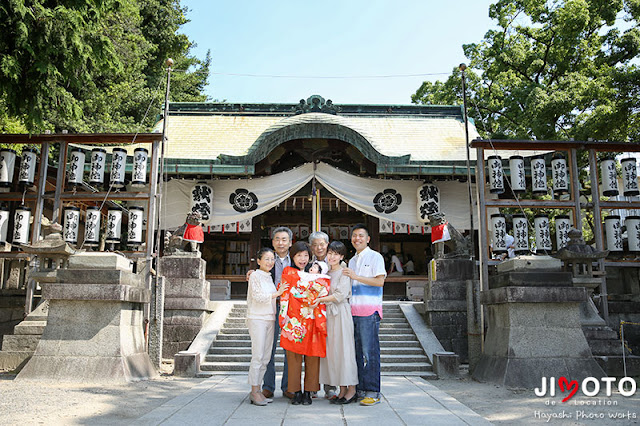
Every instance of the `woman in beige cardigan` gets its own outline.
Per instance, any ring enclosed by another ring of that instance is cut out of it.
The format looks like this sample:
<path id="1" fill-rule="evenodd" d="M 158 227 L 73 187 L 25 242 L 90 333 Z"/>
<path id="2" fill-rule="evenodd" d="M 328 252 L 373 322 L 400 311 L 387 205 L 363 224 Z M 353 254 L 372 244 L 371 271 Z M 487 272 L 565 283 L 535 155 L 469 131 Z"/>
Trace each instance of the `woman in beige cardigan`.
<path id="1" fill-rule="evenodd" d="M 248 379 L 251 389 L 250 399 L 253 404 L 263 406 L 273 400 L 265 397 L 260 390 L 260 388 L 267 365 L 270 361 L 274 335 L 274 329 L 276 310 L 276 300 L 288 287 L 287 283 L 282 285 L 277 291 L 270 272 L 275 263 L 274 251 L 266 247 L 258 251 L 256 258 L 259 268 L 250 275 L 247 294 L 247 324 L 251 340 L 251 351 L 252 355 Z"/>
<path id="2" fill-rule="evenodd" d="M 340 394 L 331 402 L 341 404 L 348 404 L 356 401 L 356 386 L 358 382 L 357 368 L 355 354 L 354 328 L 350 305 L 348 299 L 351 294 L 351 279 L 341 273 L 344 268 L 340 265 L 346 254 L 346 246 L 337 240 L 328 245 L 326 260 L 330 267 L 328 274 L 331 278 L 329 295 L 316 299 L 316 304 L 321 303 L 326 304 L 327 327 L 326 357 L 320 359 L 320 383 L 333 386 L 340 386 Z"/>

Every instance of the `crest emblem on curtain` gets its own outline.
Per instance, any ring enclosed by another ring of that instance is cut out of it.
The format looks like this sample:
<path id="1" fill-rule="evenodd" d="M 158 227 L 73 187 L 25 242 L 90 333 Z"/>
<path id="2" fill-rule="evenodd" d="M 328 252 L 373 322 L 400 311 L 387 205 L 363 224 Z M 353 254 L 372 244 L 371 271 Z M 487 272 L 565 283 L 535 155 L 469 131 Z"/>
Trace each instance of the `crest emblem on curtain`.
<path id="1" fill-rule="evenodd" d="M 398 206 L 402 203 L 402 196 L 395 189 L 388 188 L 379 193 L 374 197 L 373 202 L 374 207 L 378 212 L 388 214 L 392 213 L 398 210 Z"/>
<path id="2" fill-rule="evenodd" d="M 237 212 L 243 213 L 253 211 L 258 208 L 258 198 L 254 193 L 249 191 L 245 189 L 240 188 L 230 195 L 229 200 L 230 203 Z"/>

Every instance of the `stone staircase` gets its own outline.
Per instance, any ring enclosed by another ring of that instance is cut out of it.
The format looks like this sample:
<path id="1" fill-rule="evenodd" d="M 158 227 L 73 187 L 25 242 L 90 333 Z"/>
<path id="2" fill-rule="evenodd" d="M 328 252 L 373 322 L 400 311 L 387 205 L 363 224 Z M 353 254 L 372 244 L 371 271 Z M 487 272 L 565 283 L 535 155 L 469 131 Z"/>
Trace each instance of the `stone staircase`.
<path id="1" fill-rule="evenodd" d="M 414 375 L 435 377 L 431 365 L 420 344 L 398 304 L 384 302 L 383 307 L 383 319 L 380 326 L 381 364 L 381 375 Z M 250 338 L 245 324 L 246 310 L 246 304 L 236 303 L 227 318 L 224 326 L 217 335 L 210 348 L 204 362 L 200 364 L 201 376 L 207 376 L 215 374 L 244 374 L 248 372 L 251 354 Z M 276 353 L 276 371 L 282 371 L 284 359 L 284 350 L 278 346 Z"/>
<path id="2" fill-rule="evenodd" d="M 20 369 L 33 354 L 40 340 L 47 323 L 48 313 L 48 301 L 44 301 L 22 321 L 14 327 L 13 334 L 4 335 L 0 352 L 0 370 L 9 370 Z"/>

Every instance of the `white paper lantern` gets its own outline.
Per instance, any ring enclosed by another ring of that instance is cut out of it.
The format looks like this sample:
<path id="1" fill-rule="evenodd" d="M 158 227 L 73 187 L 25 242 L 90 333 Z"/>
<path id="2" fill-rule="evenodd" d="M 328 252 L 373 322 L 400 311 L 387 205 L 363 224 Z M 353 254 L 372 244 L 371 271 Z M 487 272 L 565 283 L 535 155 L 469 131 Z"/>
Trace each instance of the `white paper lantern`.
<path id="1" fill-rule="evenodd" d="M 559 250 L 567 245 L 569 238 L 568 233 L 571 228 L 571 221 L 568 215 L 558 215 L 554 217 L 555 222 L 556 242 L 556 250 Z"/>
<path id="2" fill-rule="evenodd" d="M 213 192 L 211 187 L 204 182 L 198 182 L 193 188 L 191 192 L 191 211 L 199 211 L 202 215 L 202 222 L 205 223 L 211 219 L 213 204 L 212 206 Z"/>
<path id="3" fill-rule="evenodd" d="M 516 155 L 509 157 L 510 179 L 512 191 L 516 194 L 521 194 L 526 192 L 526 178 L 524 157 Z"/>
<path id="4" fill-rule="evenodd" d="M 512 217 L 513 232 L 514 240 L 514 251 L 516 255 L 521 255 L 529 253 L 529 244 L 528 223 L 526 215 L 522 214 L 514 214 Z"/>
<path id="5" fill-rule="evenodd" d="M 106 159 L 106 150 L 99 148 L 94 148 L 91 152 L 91 168 L 89 174 L 89 182 L 92 184 L 102 185 L 104 182 L 104 178 Z"/>
<path id="6" fill-rule="evenodd" d="M 91 247 L 97 247 L 100 242 L 100 235 L 101 213 L 99 207 L 95 206 L 91 206 L 86 208 L 85 228 L 85 232 L 84 245 Z"/>
<path id="7" fill-rule="evenodd" d="M 491 222 L 493 237 L 492 242 L 493 240 L 492 248 L 494 253 L 499 254 L 507 252 L 507 246 L 506 237 L 507 233 L 506 218 L 504 214 L 499 213 L 491 215 Z"/>
<path id="8" fill-rule="evenodd" d="M 22 184 L 28 186 L 32 186 L 34 183 L 37 164 L 37 151 L 31 147 L 23 149 L 20 165 L 18 181 Z"/>
<path id="9" fill-rule="evenodd" d="M 9 226 L 10 214 L 10 210 L 5 207 L 0 207 L 0 242 L 7 242 L 8 230 Z"/>
<path id="10" fill-rule="evenodd" d="M 112 187 L 117 189 L 125 187 L 125 177 L 127 154 L 127 150 L 120 148 L 114 148 L 112 152 L 111 172 L 110 177 L 110 184 Z"/>
<path id="11" fill-rule="evenodd" d="M 532 157 L 531 162 L 532 190 L 533 194 L 538 195 L 542 195 L 547 193 L 547 182 L 546 165 L 545 160 L 543 155 Z"/>
<path id="12" fill-rule="evenodd" d="M 535 233 L 536 249 L 537 249 L 536 253 L 541 255 L 547 252 L 551 251 L 552 247 L 550 233 L 548 216 L 544 214 L 539 214 L 534 217 L 534 225 Z"/>
<path id="13" fill-rule="evenodd" d="M 148 150 L 144 148 L 136 148 L 134 151 L 133 167 L 132 178 L 132 186 L 143 186 L 146 184 L 147 174 L 147 170 Z"/>
<path id="14" fill-rule="evenodd" d="M 611 252 L 622 252 L 623 248 L 622 227 L 619 215 L 611 215 L 604 218 L 607 245 L 607 249 Z"/>
<path id="15" fill-rule="evenodd" d="M 633 196 L 640 195 L 637 176 L 637 166 L 635 158 L 625 158 L 621 160 L 623 183 L 623 192 L 624 196 Z"/>
<path id="16" fill-rule="evenodd" d="M 13 244 L 28 244 L 29 240 L 30 228 L 31 210 L 29 207 L 21 206 L 16 208 L 14 215 L 14 223 Z"/>
<path id="17" fill-rule="evenodd" d="M 69 162 L 68 183 L 75 185 L 82 184 L 84 176 L 84 167 L 86 156 L 83 150 L 76 148 L 71 150 Z"/>
<path id="18" fill-rule="evenodd" d="M 79 227 L 80 217 L 80 208 L 70 206 L 65 208 L 64 211 L 63 240 L 67 242 L 72 244 L 76 244 L 78 240 Z"/>
<path id="19" fill-rule="evenodd" d="M 13 181 L 14 170 L 15 168 L 16 152 L 11 149 L 6 148 L 1 150 L 0 151 L 0 187 L 9 187 Z"/>
<path id="20" fill-rule="evenodd" d="M 417 189 L 418 204 L 417 202 L 417 213 L 419 221 L 424 222 L 429 222 L 429 215 L 433 214 L 439 211 L 440 207 L 439 199 L 440 200 L 439 188 L 435 185 L 431 184 L 426 184 Z"/>
<path id="21" fill-rule="evenodd" d="M 492 193 L 499 194 L 504 192 L 503 171 L 501 157 L 496 155 L 494 156 L 488 156 L 487 161 L 488 173 L 490 181 L 490 192 Z"/>
<path id="22" fill-rule="evenodd" d="M 133 246 L 137 246 L 142 244 L 143 240 L 143 227 L 144 209 L 141 207 L 133 206 L 129 207 L 128 222 L 128 245 Z"/>
<path id="23" fill-rule="evenodd" d="M 611 158 L 605 158 L 600 163 L 601 168 L 602 194 L 605 196 L 615 196 L 619 194 L 617 179 L 617 175 L 616 164 L 615 159 Z"/>
<path id="24" fill-rule="evenodd" d="M 567 169 L 567 164 L 564 155 L 560 153 L 555 153 L 551 162 L 552 175 L 553 187 L 553 191 L 555 195 L 559 195 L 568 193 L 569 183 L 568 185 L 569 177 Z"/>
<path id="25" fill-rule="evenodd" d="M 628 240 L 628 247 L 630 252 L 640 252 L 640 216 L 626 216 L 625 222 Z"/>
<path id="26" fill-rule="evenodd" d="M 107 229 L 106 242 L 115 244 L 120 243 L 121 237 L 122 214 L 122 210 L 115 208 L 109 208 L 107 215 Z"/>

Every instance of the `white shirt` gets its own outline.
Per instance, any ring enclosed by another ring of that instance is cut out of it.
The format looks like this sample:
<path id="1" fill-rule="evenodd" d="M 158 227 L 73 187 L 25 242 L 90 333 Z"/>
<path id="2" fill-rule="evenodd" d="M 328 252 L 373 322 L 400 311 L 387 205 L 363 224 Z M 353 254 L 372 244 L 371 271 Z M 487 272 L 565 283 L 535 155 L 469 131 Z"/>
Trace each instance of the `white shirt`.
<path id="1" fill-rule="evenodd" d="M 395 271 L 402 273 L 403 271 L 402 265 L 399 259 L 396 255 L 394 255 L 391 257 L 391 261 L 395 266 Z"/>
<path id="2" fill-rule="evenodd" d="M 369 316 L 377 312 L 382 319 L 382 309 L 383 287 L 371 286 L 353 279 L 352 286 L 351 308 L 353 316 Z M 386 278 L 386 271 L 383 258 L 381 254 L 367 247 L 366 247 L 349 261 L 349 266 L 358 276 L 371 278 L 382 275 Z"/>
<path id="3" fill-rule="evenodd" d="M 271 296 L 277 291 L 270 273 L 259 269 L 251 274 L 249 278 L 247 297 L 247 319 L 275 320 L 276 308 L 276 300 Z"/>

